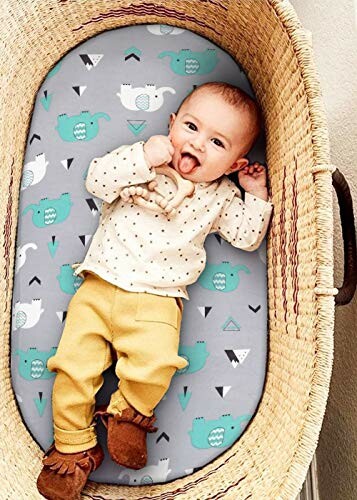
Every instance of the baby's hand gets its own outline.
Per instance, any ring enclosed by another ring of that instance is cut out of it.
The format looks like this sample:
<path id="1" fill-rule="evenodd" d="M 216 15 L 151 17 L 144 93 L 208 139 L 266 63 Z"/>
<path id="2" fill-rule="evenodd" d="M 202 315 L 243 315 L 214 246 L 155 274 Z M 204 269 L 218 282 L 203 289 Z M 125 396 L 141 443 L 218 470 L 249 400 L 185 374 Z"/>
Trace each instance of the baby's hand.
<path id="1" fill-rule="evenodd" d="M 253 163 L 255 164 L 249 165 L 239 170 L 238 175 L 239 183 L 245 191 L 249 192 L 253 194 L 257 194 L 257 196 L 265 190 L 266 190 L 267 177 L 266 176 L 266 168 L 258 162 Z"/>
<path id="2" fill-rule="evenodd" d="M 150 137 L 144 145 L 144 151 L 146 159 L 150 166 L 155 167 L 167 163 L 171 162 L 174 152 L 174 148 L 169 137 L 162 135 L 155 135 Z"/>

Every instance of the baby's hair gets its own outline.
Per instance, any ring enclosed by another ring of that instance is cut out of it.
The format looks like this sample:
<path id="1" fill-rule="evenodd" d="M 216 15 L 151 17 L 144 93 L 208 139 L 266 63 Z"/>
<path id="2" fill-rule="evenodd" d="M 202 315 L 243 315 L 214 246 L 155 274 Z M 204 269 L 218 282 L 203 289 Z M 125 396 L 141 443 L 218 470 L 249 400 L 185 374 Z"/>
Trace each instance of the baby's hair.
<path id="1" fill-rule="evenodd" d="M 225 82 L 218 82 L 215 81 L 211 82 L 207 82 L 193 89 L 181 103 L 176 113 L 177 114 L 182 106 L 190 97 L 198 92 L 206 91 L 215 93 L 223 97 L 226 102 L 240 110 L 247 110 L 251 117 L 252 139 L 247 147 L 249 146 L 249 150 L 258 138 L 262 124 L 262 116 L 261 111 L 256 101 L 240 88 Z"/>

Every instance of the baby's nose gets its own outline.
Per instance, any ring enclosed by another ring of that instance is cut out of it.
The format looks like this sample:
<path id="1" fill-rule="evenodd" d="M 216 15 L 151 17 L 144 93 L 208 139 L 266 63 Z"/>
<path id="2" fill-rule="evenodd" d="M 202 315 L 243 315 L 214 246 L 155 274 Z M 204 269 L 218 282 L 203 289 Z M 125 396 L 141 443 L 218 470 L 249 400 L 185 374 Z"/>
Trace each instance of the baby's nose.
<path id="1" fill-rule="evenodd" d="M 204 139 L 201 137 L 197 137 L 191 140 L 191 142 L 192 146 L 196 149 L 203 151 L 204 149 Z"/>

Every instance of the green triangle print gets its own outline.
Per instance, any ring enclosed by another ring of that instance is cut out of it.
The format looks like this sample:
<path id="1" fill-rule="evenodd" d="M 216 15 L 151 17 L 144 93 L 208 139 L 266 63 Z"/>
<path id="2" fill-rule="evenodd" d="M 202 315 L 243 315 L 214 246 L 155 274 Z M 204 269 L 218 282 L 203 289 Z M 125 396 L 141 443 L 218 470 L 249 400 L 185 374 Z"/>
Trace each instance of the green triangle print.
<path id="1" fill-rule="evenodd" d="M 183 410 L 185 410 L 187 406 L 192 395 L 192 392 L 188 391 L 188 387 L 186 386 L 185 385 L 183 393 L 179 393 L 178 396 L 180 404 Z"/>
<path id="2" fill-rule="evenodd" d="M 60 242 L 56 241 L 56 236 L 52 236 L 52 242 L 49 242 L 47 243 L 49 251 L 52 257 L 54 257 L 56 253 L 59 243 Z"/>
<path id="3" fill-rule="evenodd" d="M 240 331 L 240 325 L 230 316 L 226 321 L 222 327 L 222 330 L 225 331 Z"/>
<path id="4" fill-rule="evenodd" d="M 43 394 L 42 392 L 38 392 L 39 396 L 38 398 L 33 398 L 35 404 L 37 408 L 39 415 L 42 416 L 46 406 L 47 402 L 47 398 L 43 398 Z"/>
<path id="5" fill-rule="evenodd" d="M 135 136 L 139 135 L 146 126 L 146 121 L 144 120 L 127 120 L 129 129 Z"/>
<path id="6" fill-rule="evenodd" d="M 48 94 L 47 91 L 44 91 L 44 97 L 41 98 L 40 101 L 42 105 L 46 111 L 49 111 L 52 99 L 53 94 Z"/>

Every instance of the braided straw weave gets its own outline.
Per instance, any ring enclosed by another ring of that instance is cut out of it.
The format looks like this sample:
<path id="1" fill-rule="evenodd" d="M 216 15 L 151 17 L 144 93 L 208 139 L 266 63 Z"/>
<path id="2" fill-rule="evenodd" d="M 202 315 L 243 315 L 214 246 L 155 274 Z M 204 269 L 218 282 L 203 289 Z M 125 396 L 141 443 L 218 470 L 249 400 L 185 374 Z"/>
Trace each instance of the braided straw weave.
<path id="1" fill-rule="evenodd" d="M 191 30 L 220 46 L 241 64 L 249 79 L 264 112 L 267 136 L 267 160 L 274 213 L 268 237 L 269 350 L 266 384 L 257 413 L 239 440 L 215 460 L 197 472 L 169 483 L 134 487 L 89 482 L 84 491 L 84 498 L 107 499 L 257 499 L 294 499 L 301 488 L 316 447 L 327 400 L 333 356 L 334 299 L 332 237 L 333 221 L 331 172 L 328 137 L 319 83 L 314 67 L 310 42 L 289 2 L 284 0 L 85 0 L 2 0 L 0 16 L 0 56 L 2 97 L 0 101 L 1 172 L 0 181 L 0 257 L 1 287 L 0 319 L 1 331 L 0 354 L 0 427 L 0 491 L 8 498 L 40 498 L 36 488 L 36 479 L 41 469 L 42 452 L 22 421 L 11 385 L 9 338 L 20 181 L 30 121 L 36 93 L 47 74 L 67 52 L 87 39 L 103 31 L 129 25 L 152 23 L 168 24 Z"/>

